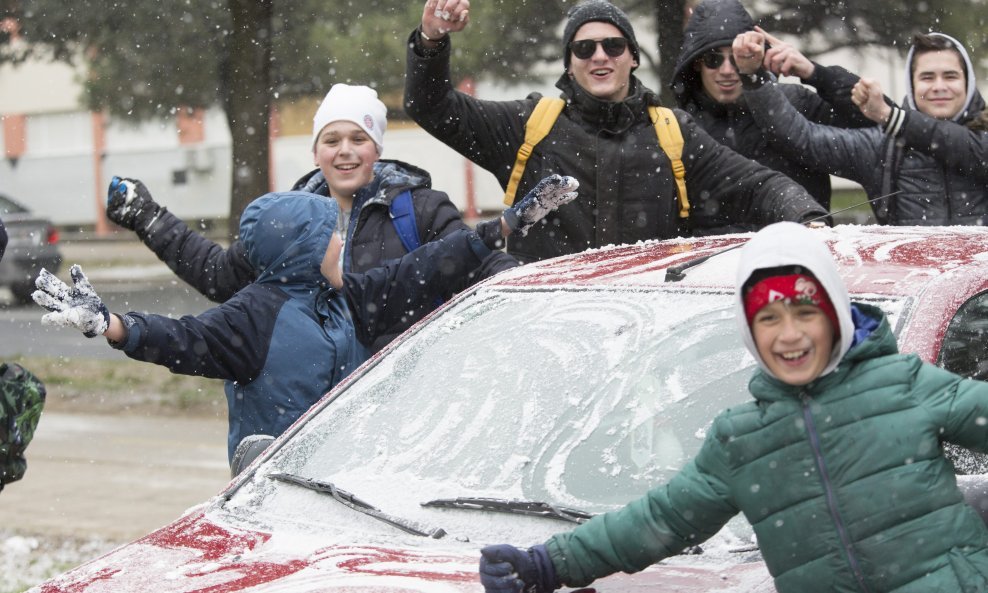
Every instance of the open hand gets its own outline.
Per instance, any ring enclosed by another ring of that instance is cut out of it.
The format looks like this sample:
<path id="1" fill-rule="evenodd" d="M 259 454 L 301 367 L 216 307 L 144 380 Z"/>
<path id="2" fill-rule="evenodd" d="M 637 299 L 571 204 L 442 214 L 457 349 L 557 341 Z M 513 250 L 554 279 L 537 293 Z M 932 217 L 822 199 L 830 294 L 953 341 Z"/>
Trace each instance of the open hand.
<path id="1" fill-rule="evenodd" d="M 68 327 L 82 331 L 85 336 L 91 338 L 104 333 L 109 328 L 110 316 L 109 311 L 95 291 L 83 272 L 80 266 L 76 264 L 69 268 L 73 283 L 71 288 L 46 269 L 42 269 L 35 283 L 37 290 L 32 295 L 33 301 L 51 312 L 42 317 L 42 324 L 51 326 Z"/>

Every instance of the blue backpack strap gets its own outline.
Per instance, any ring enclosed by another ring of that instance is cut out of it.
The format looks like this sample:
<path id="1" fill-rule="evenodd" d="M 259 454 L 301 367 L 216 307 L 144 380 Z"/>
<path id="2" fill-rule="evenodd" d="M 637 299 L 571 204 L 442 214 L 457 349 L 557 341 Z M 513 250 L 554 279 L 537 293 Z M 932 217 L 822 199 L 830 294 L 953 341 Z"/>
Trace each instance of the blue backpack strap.
<path id="1" fill-rule="evenodd" d="M 396 196 L 391 203 L 389 209 L 392 222 L 400 240 L 407 251 L 410 252 L 419 247 L 421 243 L 416 222 L 411 190 L 407 189 Z"/>

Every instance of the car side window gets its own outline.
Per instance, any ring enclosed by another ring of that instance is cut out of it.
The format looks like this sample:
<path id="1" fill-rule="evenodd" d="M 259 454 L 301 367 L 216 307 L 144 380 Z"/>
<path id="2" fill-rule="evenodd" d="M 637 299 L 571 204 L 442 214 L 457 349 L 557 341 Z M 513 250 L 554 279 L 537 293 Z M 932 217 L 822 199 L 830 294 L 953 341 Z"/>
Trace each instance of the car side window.
<path id="1" fill-rule="evenodd" d="M 988 379 L 988 311 L 988 292 L 984 292 L 970 299 L 960 307 L 948 326 L 938 361 L 939 366 L 962 376 L 984 381 Z M 988 472 L 988 455 L 971 451 L 950 443 L 944 443 L 944 451 L 958 475 L 982 474 Z"/>
<path id="2" fill-rule="evenodd" d="M 938 361 L 938 365 L 950 371 L 963 376 L 988 382 L 988 292 L 982 292 L 961 305 L 947 328 Z"/>

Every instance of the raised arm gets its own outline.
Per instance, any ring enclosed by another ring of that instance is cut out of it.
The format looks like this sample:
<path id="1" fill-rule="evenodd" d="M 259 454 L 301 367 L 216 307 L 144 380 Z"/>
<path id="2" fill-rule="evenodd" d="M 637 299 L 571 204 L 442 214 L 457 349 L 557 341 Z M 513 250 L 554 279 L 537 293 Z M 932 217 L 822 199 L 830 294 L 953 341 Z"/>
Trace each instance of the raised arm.
<path id="1" fill-rule="evenodd" d="M 109 187 L 107 205 L 107 217 L 122 227 L 135 231 L 138 236 L 176 275 L 210 300 L 217 302 L 225 301 L 255 278 L 255 272 L 247 260 L 243 245 L 236 240 L 226 249 L 191 229 L 181 220 L 155 201 L 146 186 L 140 180 L 114 177 Z"/>
<path id="2" fill-rule="evenodd" d="M 937 119 L 916 110 L 907 110 L 884 103 L 876 97 L 882 94 L 878 82 L 863 79 L 854 89 L 854 96 L 862 111 L 881 126 L 884 133 L 892 136 L 907 147 L 931 156 L 945 167 L 962 175 L 972 177 L 983 183 L 988 183 L 988 134 L 983 130 L 975 130 L 956 122 Z"/>
<path id="3" fill-rule="evenodd" d="M 858 76 L 839 66 L 823 66 L 812 61 L 792 45 L 756 26 L 754 31 L 763 37 L 765 45 L 762 67 L 778 76 L 794 76 L 799 78 L 801 82 L 814 88 L 816 93 L 805 90 L 797 108 L 810 122 L 847 128 L 868 127 L 874 123 L 863 115 L 852 100 L 851 89 L 859 80 Z"/>
<path id="4" fill-rule="evenodd" d="M 102 301 L 80 267 L 74 264 L 70 270 L 73 286 L 67 285 L 44 268 L 36 280 L 37 289 L 32 295 L 35 302 L 50 312 L 41 317 L 44 325 L 75 329 L 88 338 L 104 335 L 112 347 L 122 350 L 131 358 L 165 366 L 175 373 L 230 380 L 246 383 L 253 380 L 265 361 L 266 349 L 253 347 L 258 341 L 242 334 L 237 327 L 247 327 L 257 330 L 274 321 L 252 313 L 257 302 L 253 301 L 249 307 L 235 299 L 195 317 L 185 316 L 178 320 L 158 315 L 140 313 L 112 314 Z M 269 291 L 269 298 L 279 298 L 275 291 Z"/>
<path id="5" fill-rule="evenodd" d="M 503 102 L 479 100 L 454 89 L 451 83 L 450 65 L 451 39 L 448 35 L 432 41 L 423 40 L 421 29 L 415 28 L 408 40 L 406 79 L 404 104 L 407 114 L 426 131 L 470 160 L 495 174 L 503 186 L 511 172 L 504 166 L 514 162 L 516 152 L 524 137 L 524 125 L 538 98 Z M 431 26 L 424 13 L 422 26 L 431 38 Z M 426 14 L 430 5 L 434 0 L 426 4 Z"/>

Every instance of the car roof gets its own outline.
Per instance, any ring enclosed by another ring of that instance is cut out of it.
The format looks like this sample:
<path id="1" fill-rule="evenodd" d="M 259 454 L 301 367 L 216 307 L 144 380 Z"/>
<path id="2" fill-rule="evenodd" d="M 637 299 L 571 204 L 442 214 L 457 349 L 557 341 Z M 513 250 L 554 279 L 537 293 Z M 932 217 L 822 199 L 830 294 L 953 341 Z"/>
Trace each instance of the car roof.
<path id="1" fill-rule="evenodd" d="M 967 226 L 947 227 L 904 227 L 842 225 L 818 230 L 831 249 L 852 299 L 873 298 L 893 298 L 908 301 L 907 322 L 898 337 L 901 350 L 919 354 L 926 360 L 934 361 L 947 325 L 958 307 L 973 296 L 988 289 L 988 228 Z M 603 248 L 526 265 L 497 276 L 485 285 L 504 289 L 581 287 L 586 288 L 662 288 L 733 291 L 740 247 L 752 237 L 752 233 L 696 238 L 682 238 Z M 667 281 L 667 269 L 685 265 L 680 281 Z"/>

